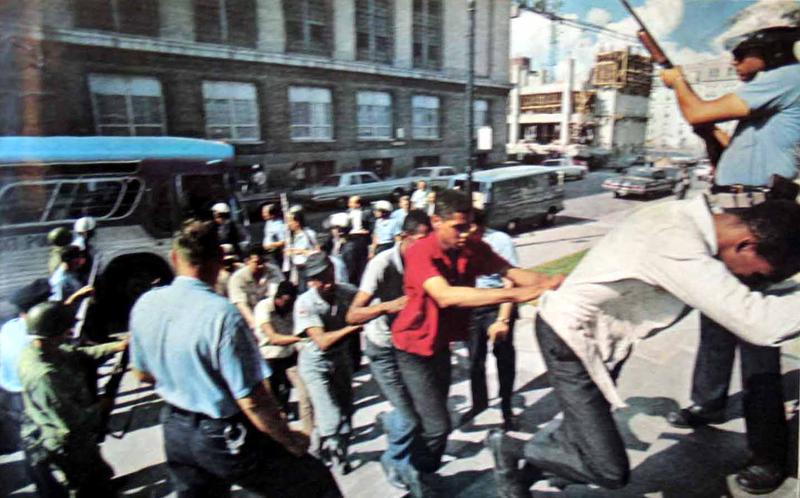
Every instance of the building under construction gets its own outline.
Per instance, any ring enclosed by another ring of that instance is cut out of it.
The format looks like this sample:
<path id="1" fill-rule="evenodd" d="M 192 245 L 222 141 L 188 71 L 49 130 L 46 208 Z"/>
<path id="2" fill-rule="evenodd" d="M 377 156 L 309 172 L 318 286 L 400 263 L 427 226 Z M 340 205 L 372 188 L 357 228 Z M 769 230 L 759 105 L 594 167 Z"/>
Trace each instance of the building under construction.
<path id="1" fill-rule="evenodd" d="M 650 57 L 634 54 L 629 50 L 598 53 L 592 77 L 592 86 L 600 88 L 614 88 L 625 94 L 644 96 L 649 96 L 652 84 L 653 65 Z"/>

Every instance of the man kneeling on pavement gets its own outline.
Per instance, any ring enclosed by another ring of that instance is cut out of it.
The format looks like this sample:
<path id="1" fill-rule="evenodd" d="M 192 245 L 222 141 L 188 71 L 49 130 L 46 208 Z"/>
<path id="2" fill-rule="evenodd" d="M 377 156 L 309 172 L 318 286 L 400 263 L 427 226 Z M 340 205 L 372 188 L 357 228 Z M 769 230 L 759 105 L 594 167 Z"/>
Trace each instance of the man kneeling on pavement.
<path id="1" fill-rule="evenodd" d="M 612 417 L 611 409 L 625 406 L 614 387 L 614 381 L 634 342 L 671 325 L 683 316 L 688 307 L 699 310 L 743 340 L 758 345 L 775 346 L 798 335 L 800 328 L 800 292 L 769 295 L 758 291 L 770 283 L 781 281 L 800 271 L 800 205 L 790 201 L 768 201 L 747 210 L 713 213 L 704 196 L 693 200 L 668 202 L 642 209 L 611 231 L 588 253 L 559 289 L 542 295 L 535 330 L 548 372 L 548 378 L 563 411 L 563 420 L 557 430 L 543 430 L 526 443 L 496 430 L 489 433 L 486 440 L 495 460 L 495 474 L 499 497 L 527 497 L 529 485 L 544 471 L 577 483 L 590 483 L 613 489 L 627 485 L 630 470 L 624 444 Z M 519 460 L 527 461 L 529 473 L 518 470 Z"/>

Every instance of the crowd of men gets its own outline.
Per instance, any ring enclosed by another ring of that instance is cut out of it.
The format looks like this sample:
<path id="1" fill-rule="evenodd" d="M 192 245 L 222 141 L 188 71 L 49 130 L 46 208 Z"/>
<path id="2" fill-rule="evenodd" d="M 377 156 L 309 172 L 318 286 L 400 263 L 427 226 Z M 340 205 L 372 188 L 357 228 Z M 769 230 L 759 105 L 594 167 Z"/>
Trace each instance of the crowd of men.
<path id="1" fill-rule="evenodd" d="M 773 287 L 800 272 L 800 205 L 796 202 L 797 148 L 800 141 L 800 71 L 797 27 L 780 26 L 744 34 L 729 44 L 743 88 L 713 101 L 701 101 L 688 85 L 678 67 L 661 73 L 665 85 L 675 91 L 683 116 L 696 127 L 739 118 L 735 134 L 712 133 L 723 150 L 710 191 L 696 198 L 661 203 L 637 211 L 602 238 L 568 276 L 551 276 L 520 268 L 511 237 L 488 227 L 486 216 L 464 191 L 429 192 L 423 181 L 411 197 L 375 202 L 368 211 L 357 196 L 349 199 L 347 211 L 329 217 L 321 234 L 307 226 L 304 209 L 264 205 L 264 240 L 247 248 L 225 202 L 210 207 L 211 220 L 188 219 L 174 236 L 170 257 L 176 276 L 172 283 L 144 292 L 130 312 L 130 338 L 95 346 L 75 345 L 76 306 L 92 295 L 94 219 L 78 219 L 72 233 L 62 228 L 51 233 L 50 278 L 24 286 L 11 297 L 20 314 L 0 329 L 0 391 L 5 427 L 16 420 L 3 442 L 24 449 L 26 469 L 41 496 L 111 496 L 114 492 L 113 471 L 98 451 L 114 399 L 96 394 L 97 363 L 129 348 L 135 377 L 152 385 L 164 403 L 161 419 L 168 474 L 178 496 L 227 496 L 234 483 L 263 496 L 341 496 L 332 472 L 349 473 L 353 410 L 353 372 L 362 368 L 362 338 L 373 379 L 393 409 L 377 417 L 388 442 L 379 460 L 388 483 L 417 497 L 437 496 L 436 476 L 452 428 L 447 403 L 451 381 L 451 342 L 466 341 L 469 353 L 473 415 L 489 406 L 485 366 L 489 343 L 496 359 L 503 426 L 487 435 L 499 497 L 524 497 L 533 481 L 546 477 L 616 489 L 627 485 L 631 466 L 611 410 L 625 405 L 614 384 L 635 342 L 668 327 L 692 308 L 701 311 L 701 340 L 692 386 L 693 405 L 668 415 L 669 424 L 692 428 L 723 420 L 734 351 L 741 349 L 744 413 L 751 459 L 735 478 L 738 487 L 755 494 L 776 490 L 787 476 L 787 432 L 780 372 L 780 344 L 800 334 L 800 292 L 793 286 Z M 516 367 L 513 335 L 517 304 L 539 299 L 535 330 L 549 380 L 564 416 L 526 441 L 507 434 L 515 425 L 511 402 Z"/>

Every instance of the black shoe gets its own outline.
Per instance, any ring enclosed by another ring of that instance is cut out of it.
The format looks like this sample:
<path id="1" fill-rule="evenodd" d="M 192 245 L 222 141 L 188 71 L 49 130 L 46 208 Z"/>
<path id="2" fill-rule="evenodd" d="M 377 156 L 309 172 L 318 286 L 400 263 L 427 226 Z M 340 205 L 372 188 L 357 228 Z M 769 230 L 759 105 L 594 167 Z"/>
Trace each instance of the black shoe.
<path id="1" fill-rule="evenodd" d="M 742 469 L 736 476 L 735 481 L 740 488 L 749 493 L 758 495 L 770 493 L 780 487 L 786 477 L 782 467 L 774 464 L 751 464 Z"/>
<path id="2" fill-rule="evenodd" d="M 485 445 L 490 451 L 494 460 L 494 475 L 496 483 L 497 492 L 497 496 L 501 498 L 529 498 L 530 494 L 527 486 L 522 482 L 520 473 L 518 469 L 518 458 L 510 452 L 508 448 L 507 437 L 502 430 L 492 429 L 489 432 L 485 440 Z"/>
<path id="3" fill-rule="evenodd" d="M 710 410 L 700 405 L 694 405 L 675 411 L 669 412 L 666 417 L 667 422 L 674 427 L 683 428 L 688 428 L 697 427 L 710 424 L 721 423 L 725 421 L 725 409 Z"/>

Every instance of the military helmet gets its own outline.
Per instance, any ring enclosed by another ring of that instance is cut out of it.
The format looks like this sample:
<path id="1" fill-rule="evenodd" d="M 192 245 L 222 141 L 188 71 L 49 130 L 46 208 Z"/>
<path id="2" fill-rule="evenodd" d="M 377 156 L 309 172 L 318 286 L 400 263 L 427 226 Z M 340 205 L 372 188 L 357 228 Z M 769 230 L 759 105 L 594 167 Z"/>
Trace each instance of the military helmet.
<path id="1" fill-rule="evenodd" d="M 73 229 L 77 233 L 86 233 L 96 229 L 96 221 L 93 217 L 89 216 L 85 216 L 75 221 Z"/>
<path id="2" fill-rule="evenodd" d="M 59 302 L 50 301 L 38 304 L 29 310 L 25 319 L 29 335 L 35 338 L 44 339 L 57 337 L 62 335 L 71 328 L 75 321 L 72 311 L 66 306 Z"/>
<path id="3" fill-rule="evenodd" d="M 72 239 L 72 235 L 69 229 L 65 227 L 58 227 L 53 229 L 48 233 L 47 238 L 48 244 L 60 247 L 66 246 L 70 243 Z"/>
<path id="4" fill-rule="evenodd" d="M 749 32 L 727 39 L 724 44 L 725 49 L 732 52 L 736 58 L 740 55 L 736 52 L 742 52 L 749 49 L 760 49 L 767 67 L 775 67 L 794 62 L 800 58 L 800 27 L 785 25 L 773 26 Z"/>

